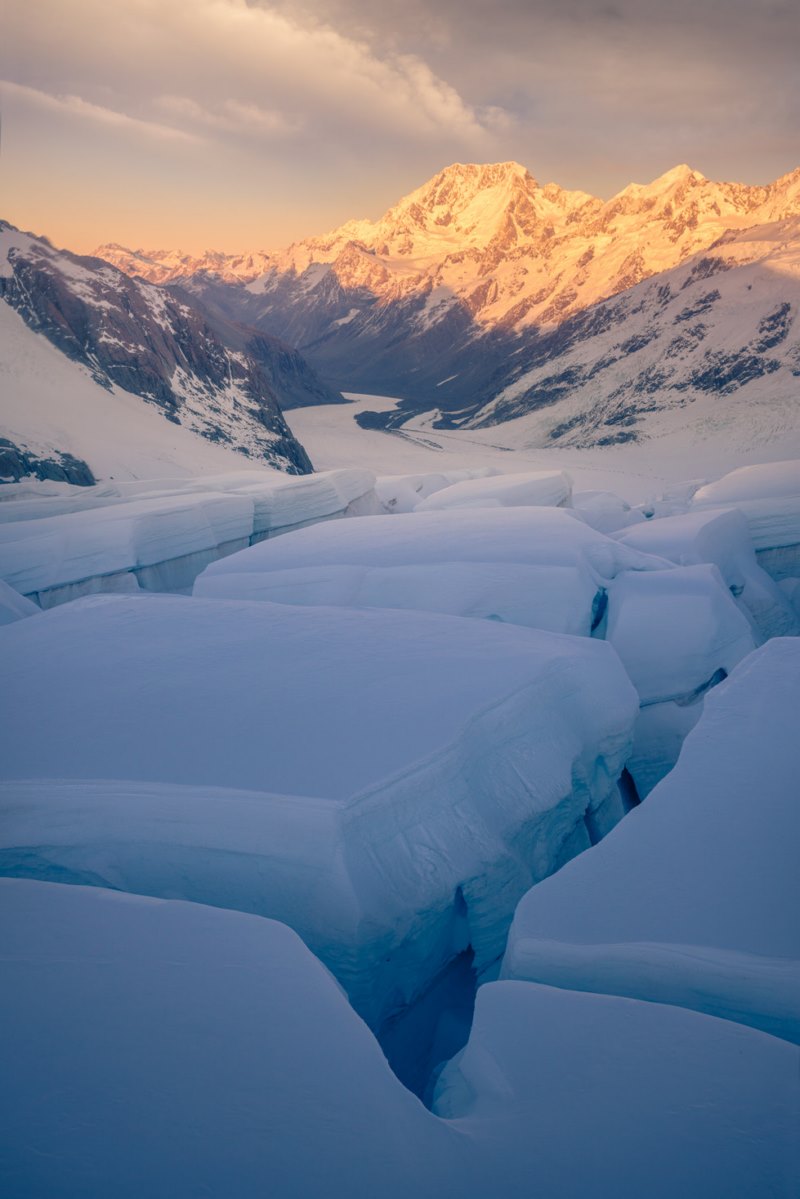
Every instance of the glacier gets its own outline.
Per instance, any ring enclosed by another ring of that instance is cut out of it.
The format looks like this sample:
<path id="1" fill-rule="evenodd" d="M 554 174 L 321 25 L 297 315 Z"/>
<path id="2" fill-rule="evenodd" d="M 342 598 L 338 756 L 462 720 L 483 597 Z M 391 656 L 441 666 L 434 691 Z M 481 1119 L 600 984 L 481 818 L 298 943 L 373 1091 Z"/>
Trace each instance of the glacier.
<path id="1" fill-rule="evenodd" d="M 775 638 L 745 658 L 725 682 L 708 693 L 700 719 L 685 741 L 675 768 L 605 840 L 530 891 L 517 907 L 502 968 L 503 977 L 683 1006 L 740 1022 L 800 1043 L 800 931 L 796 917 L 800 898 L 795 858 L 798 826 L 797 780 L 800 775 L 800 641 Z"/>
<path id="2" fill-rule="evenodd" d="M 282 919 L 298 930 L 345 987 L 357 1011 L 378 1031 L 415 1003 L 447 968 L 466 953 L 477 976 L 499 959 L 516 902 L 529 887 L 606 833 L 624 813 L 616 783 L 630 749 L 638 698 L 611 646 L 601 641 L 418 612 L 309 607 L 147 595 L 87 597 L 0 630 L 6 684 L 16 699 L 0 732 L 4 813 L 0 870 L 60 881 L 65 878 L 237 907 Z M 65 690 L 40 687 L 41 677 L 61 678 Z"/>
<path id="3" fill-rule="evenodd" d="M 0 504 L 0 577 L 44 608 L 89 594 L 139 590 L 172 591 L 189 589 L 197 575 L 212 561 L 267 538 L 318 521 L 382 510 L 373 489 L 374 475 L 354 468 L 294 478 L 254 470 L 187 480 L 153 480 L 77 489 L 48 485 L 37 488 L 28 483 L 15 485 L 19 495 L 4 495 Z"/>
<path id="4" fill-rule="evenodd" d="M 797 1049 L 761 1032 L 683 1009 L 510 982 L 492 983 L 479 990 L 475 1024 L 468 1047 L 440 1078 L 434 1116 L 394 1078 L 375 1041 L 324 968 L 288 928 L 272 920 L 197 904 L 155 900 L 106 890 L 0 878 L 0 1023 L 5 1069 L 0 1080 L 0 1187 L 19 1199 L 94 1199 L 208 1195 L 300 1199 L 323 1195 L 359 1199 L 434 1199 L 454 1193 L 472 1199 L 496 1193 L 500 1179 L 506 1199 L 604 1194 L 630 1199 L 723 1194 L 729 1199 L 791 1194 L 797 1179 Z"/>

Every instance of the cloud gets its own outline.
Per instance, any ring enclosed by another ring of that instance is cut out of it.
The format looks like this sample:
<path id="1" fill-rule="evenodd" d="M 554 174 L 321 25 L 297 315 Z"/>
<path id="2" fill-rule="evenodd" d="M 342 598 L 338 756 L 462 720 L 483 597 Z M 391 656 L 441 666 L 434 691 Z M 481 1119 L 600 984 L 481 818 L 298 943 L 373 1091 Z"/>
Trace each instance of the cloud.
<path id="1" fill-rule="evenodd" d="M 285 137 L 299 132 L 303 123 L 299 118 L 292 118 L 276 110 L 267 110 L 252 102 L 244 103 L 233 100 L 225 100 L 218 109 L 213 110 L 188 97 L 167 94 L 157 98 L 156 105 L 171 118 L 229 132 L 249 133 L 270 137 Z"/>
<path id="2" fill-rule="evenodd" d="M 469 105 L 457 89 L 431 69 L 421 52 L 394 53 L 310 19 L 238 0 L 162 0 L 158 5 L 151 0 L 38 0 L 37 6 L 12 6 L 10 41 L 16 46 L 11 77 L 20 85 L 63 95 L 111 95 L 110 108 L 146 125 L 156 113 L 189 134 L 196 128 L 270 137 L 300 134 L 353 144 L 379 134 L 399 143 L 416 139 L 478 145 L 504 120 L 497 106 Z M 78 76 L 82 88 L 72 86 Z"/>
<path id="3" fill-rule="evenodd" d="M 168 142 L 198 143 L 201 139 L 192 133 L 174 127 L 140 119 L 119 111 L 90 102 L 77 95 L 71 94 L 57 95 L 35 88 L 0 79 L 0 91 L 11 97 L 36 107 L 85 120 L 120 131 Z"/>

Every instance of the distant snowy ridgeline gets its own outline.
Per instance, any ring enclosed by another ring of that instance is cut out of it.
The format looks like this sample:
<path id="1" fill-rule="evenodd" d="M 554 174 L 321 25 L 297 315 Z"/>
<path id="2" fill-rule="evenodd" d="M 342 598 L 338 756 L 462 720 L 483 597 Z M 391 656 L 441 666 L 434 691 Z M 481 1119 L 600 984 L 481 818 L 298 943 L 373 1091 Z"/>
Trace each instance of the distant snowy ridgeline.
<path id="1" fill-rule="evenodd" d="M 800 640 L 774 639 L 741 662 L 727 681 L 708 694 L 702 718 L 686 740 L 678 764 L 643 803 L 599 845 L 529 892 L 517 909 L 504 961 L 503 975 L 573 989 L 622 995 L 690 1008 L 738 1021 L 800 1043 L 800 875 L 797 869 L 800 760 Z"/>
<path id="2" fill-rule="evenodd" d="M 180 481 L 168 480 L 74 488 L 64 485 L 11 485 L 0 490 L 0 578 L 45 608 L 93 592 L 186 589 L 209 562 L 286 530 L 331 517 L 383 510 L 373 490 L 375 477 L 366 470 L 352 469 L 291 478 L 256 470 Z"/>
<path id="3" fill-rule="evenodd" d="M 630 749 L 638 699 L 613 649 L 602 642 L 417 612 L 316 608 L 158 596 L 86 598 L 0 629 L 5 686 L 16 699 L 0 731 L 2 774 L 10 780 L 50 779 L 68 782 L 9 782 L 3 791 L 1 872 L 177 896 L 277 917 L 294 927 L 343 983 L 357 1009 L 375 1029 L 416 999 L 457 956 L 472 952 L 479 973 L 500 956 L 515 905 L 528 888 L 603 835 L 623 814 L 616 783 Z"/>

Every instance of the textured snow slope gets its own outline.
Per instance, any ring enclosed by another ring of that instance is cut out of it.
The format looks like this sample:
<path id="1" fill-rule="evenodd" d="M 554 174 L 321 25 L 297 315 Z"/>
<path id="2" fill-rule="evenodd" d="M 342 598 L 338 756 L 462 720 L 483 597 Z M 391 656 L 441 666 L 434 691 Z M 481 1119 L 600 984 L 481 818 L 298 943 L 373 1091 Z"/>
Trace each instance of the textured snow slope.
<path id="1" fill-rule="evenodd" d="M 667 564 L 648 556 L 626 550 L 565 511 L 537 508 L 483 508 L 480 504 L 465 511 L 457 506 L 442 512 L 422 511 L 394 516 L 391 520 L 348 522 L 348 529 L 307 530 L 266 546 L 257 546 L 208 567 L 196 581 L 193 594 L 207 598 L 261 599 L 292 604 L 408 608 L 495 619 L 556 632 L 589 635 L 603 608 L 603 590 L 609 578 L 622 569 L 660 570 Z"/>
<path id="2" fill-rule="evenodd" d="M 7 916 L 0 930 L 0 1035 L 6 1067 L 0 1080 L 0 1188 L 17 1199 L 67 1199 L 228 1197 L 438 1199 L 455 1194 L 471 1199 L 496 1194 L 498 1178 L 507 1199 L 605 1194 L 631 1199 L 710 1195 L 749 1199 L 756 1194 L 788 1199 L 796 1188 L 796 1050 L 773 1037 L 690 1012 L 606 997 L 571 994 L 526 984 L 492 984 L 480 991 L 473 1039 L 457 1067 L 450 1067 L 439 1106 L 452 1120 L 437 1119 L 399 1084 L 375 1043 L 326 972 L 289 930 L 271 921 L 191 904 L 158 902 L 102 890 L 0 879 L 0 900 Z"/>
<path id="3" fill-rule="evenodd" d="M 504 1147 L 496 1182 L 502 1178 L 502 1194 L 572 1199 L 576 1196 L 613 1196 L 627 1199 L 720 1196 L 743 1199 L 758 1195 L 789 1199 L 800 1181 L 800 1162 L 796 1134 L 800 1113 L 800 1094 L 796 1083 L 797 1049 L 765 1034 L 691 1011 L 603 995 L 583 994 L 524 983 L 499 982 L 480 987 L 468 1047 L 444 1069 L 434 1109 L 471 1133 L 482 1153 Z"/>
<path id="4" fill-rule="evenodd" d="M 798 630 L 798 624 L 790 604 L 772 579 L 757 563 L 748 525 L 743 515 L 737 511 L 713 511 L 694 510 L 685 514 L 645 521 L 618 533 L 618 539 L 632 547 L 682 565 L 712 563 L 718 568 L 726 584 L 734 595 L 739 597 L 764 637 L 795 634 Z M 776 463 L 776 476 L 781 475 Z"/>
<path id="5" fill-rule="evenodd" d="M 609 837 L 551 879 L 531 889 L 517 909 L 504 962 L 504 976 L 677 1004 L 727 1017 L 796 1040 L 800 1040 L 800 931 L 796 917 L 800 896 L 796 858 L 798 820 L 797 781 L 800 776 L 800 640 L 775 638 L 741 663 L 729 680 L 709 693 L 701 721 L 687 739 L 675 769 Z"/>
<path id="6" fill-rule="evenodd" d="M 0 503 L 0 577 L 46 606 L 96 591 L 172 590 L 190 587 L 198 572 L 213 559 L 285 530 L 332 517 L 381 509 L 373 490 L 374 475 L 354 468 L 298 478 L 288 478 L 275 472 L 247 471 L 182 480 L 162 480 L 78 488 L 63 484 L 10 484 Z"/>
<path id="7" fill-rule="evenodd" d="M 367 611 L 146 596 L 88 598 L 0 630 L 5 684 L 16 700 L 0 732 L 0 759 L 5 778 L 113 779 L 278 793 L 244 797 L 211 796 L 202 809 L 210 852 L 222 836 L 228 852 L 252 856 L 259 844 L 265 871 L 277 857 L 286 892 L 278 898 L 280 917 L 303 927 L 373 1026 L 416 996 L 453 957 L 472 945 L 477 970 L 499 957 L 515 903 L 528 887 L 607 830 L 622 814 L 615 783 L 629 750 L 637 698 L 612 648 L 600 642 L 417 612 Z M 63 802 L 67 830 L 71 804 L 79 826 L 62 865 L 81 876 L 113 881 L 117 869 L 132 871 L 138 888 L 174 895 L 181 882 L 123 851 L 124 866 L 114 866 L 114 844 L 143 839 L 163 844 L 167 862 L 178 860 L 190 896 L 220 903 L 225 894 L 200 834 L 180 830 L 193 820 L 185 791 L 166 790 L 157 803 L 172 816 L 165 824 L 148 796 L 116 799 L 119 830 L 99 859 L 93 847 L 92 808 L 76 788 L 39 791 L 40 827 L 23 824 L 22 839 L 33 851 L 54 843 L 48 822 Z M 250 888 L 233 874 L 228 904 L 274 914 L 275 883 Z M 338 883 L 333 889 L 316 870 L 318 840 L 326 838 Z M 41 688 L 42 677 L 61 679 L 61 688 Z M 102 792 L 94 801 L 102 818 Z"/>
<path id="8" fill-rule="evenodd" d="M 571 498 L 571 481 L 566 472 L 540 472 L 529 474 L 512 474 L 491 478 L 461 481 L 444 488 L 417 504 L 416 511 L 429 511 L 463 507 L 568 506 Z"/>
<path id="9" fill-rule="evenodd" d="M 442 1194 L 453 1179 L 466 1187 L 469 1169 L 457 1131 L 438 1121 L 394 1078 L 379 1048 L 332 979 L 289 929 L 272 921 L 193 904 L 159 902 L 102 890 L 0 879 L 3 910 L 0 1003 L 4 1067 L 0 1089 L 0 1188 L 7 1196 L 96 1199 L 188 1199 L 195 1196 L 301 1199 L 324 1195 L 362 1197 Z"/>

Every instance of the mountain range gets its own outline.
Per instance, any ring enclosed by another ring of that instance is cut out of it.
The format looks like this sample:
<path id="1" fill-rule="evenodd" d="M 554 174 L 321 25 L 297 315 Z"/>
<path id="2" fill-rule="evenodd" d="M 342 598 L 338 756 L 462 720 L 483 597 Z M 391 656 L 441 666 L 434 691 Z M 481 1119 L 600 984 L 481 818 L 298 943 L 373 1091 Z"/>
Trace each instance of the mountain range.
<path id="1" fill-rule="evenodd" d="M 49 242 L 0 221 L 0 301 L 83 370 L 89 381 L 109 393 L 136 395 L 174 425 L 253 460 L 292 473 L 307 473 L 313 466 L 286 424 L 281 409 L 304 404 L 343 402 L 341 395 L 321 380 L 296 350 L 260 331 L 220 317 L 209 316 L 166 289 L 128 275 L 99 258 L 81 257 L 55 249 Z M 31 474 L 78 483 L 92 482 L 92 467 L 81 455 L 65 449 L 63 435 L 58 444 L 40 444 L 42 430 L 11 394 L 25 384 L 10 372 L 11 343 L 20 350 L 22 334 L 4 317 L 9 414 L 14 410 L 14 437 L 5 436 L 0 447 L 0 475 L 7 479 Z M 54 415 L 69 424 L 68 411 Z M 85 383 L 75 385 L 87 397 Z M 31 351 L 26 351 L 28 366 L 31 370 Z"/>
<path id="2" fill-rule="evenodd" d="M 684 164 L 646 185 L 632 184 L 608 201 L 550 183 L 542 187 L 520 163 L 485 164 L 455 164 L 397 203 L 379 221 L 357 220 L 274 253 L 188 255 L 102 246 L 95 252 L 130 273 L 158 282 L 212 314 L 246 323 L 292 343 L 337 387 L 403 397 L 398 411 L 361 415 L 362 422 L 380 427 L 401 424 L 411 415 L 433 411 L 440 427 L 489 423 L 559 404 L 568 394 L 576 412 L 548 419 L 547 439 L 571 438 L 587 444 L 640 436 L 664 382 L 670 404 L 732 391 L 768 374 L 772 390 L 796 388 L 797 335 L 792 332 L 796 301 L 800 168 L 765 186 L 713 182 Z M 760 327 L 774 321 L 782 336 L 764 349 Z M 599 405 L 594 417 L 582 417 L 564 431 L 566 421 Z M 705 281 L 723 273 L 724 288 Z M 694 320 L 682 313 L 701 308 Z"/>

